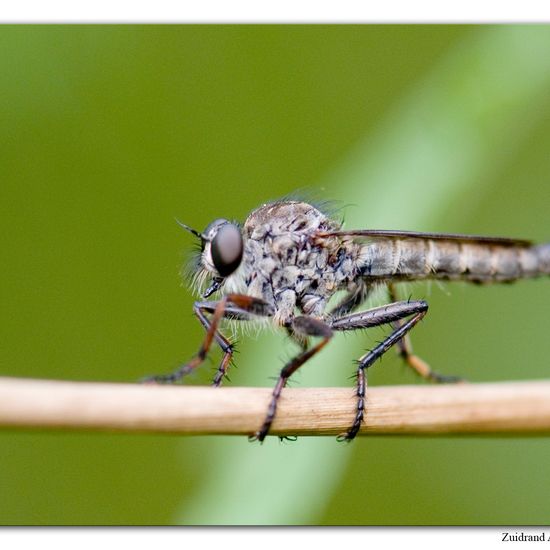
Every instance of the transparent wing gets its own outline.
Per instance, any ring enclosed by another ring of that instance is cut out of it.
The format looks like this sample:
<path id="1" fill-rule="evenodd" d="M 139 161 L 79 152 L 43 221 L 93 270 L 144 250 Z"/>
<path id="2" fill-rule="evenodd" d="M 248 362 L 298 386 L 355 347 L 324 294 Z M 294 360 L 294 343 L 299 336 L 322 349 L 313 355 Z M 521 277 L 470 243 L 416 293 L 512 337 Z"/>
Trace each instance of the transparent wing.
<path id="1" fill-rule="evenodd" d="M 318 232 L 316 237 L 350 237 L 368 239 L 413 239 L 436 240 L 458 241 L 466 243 L 475 243 L 487 245 L 511 246 L 516 247 L 528 247 L 532 246 L 531 241 L 522 239 L 516 239 L 475 235 L 456 234 L 434 233 L 394 230 L 364 229 L 366 230 L 348 230 L 329 232 Z"/>

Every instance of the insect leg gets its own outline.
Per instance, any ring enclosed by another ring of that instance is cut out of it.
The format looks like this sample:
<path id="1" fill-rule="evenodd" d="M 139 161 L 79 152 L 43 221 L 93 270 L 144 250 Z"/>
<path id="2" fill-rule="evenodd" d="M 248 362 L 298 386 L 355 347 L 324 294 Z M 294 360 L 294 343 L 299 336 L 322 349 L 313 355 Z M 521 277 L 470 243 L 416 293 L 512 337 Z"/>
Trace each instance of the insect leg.
<path id="1" fill-rule="evenodd" d="M 276 414 L 278 400 L 290 376 L 308 360 L 323 348 L 330 340 L 332 336 L 332 330 L 326 323 L 316 318 L 304 316 L 300 316 L 295 318 L 292 323 L 291 330 L 305 336 L 313 336 L 322 337 L 321 341 L 311 348 L 302 352 L 286 364 L 281 371 L 278 379 L 272 393 L 272 396 L 264 422 L 261 427 L 253 436 L 249 437 L 250 442 L 256 440 L 262 442 L 268 433 Z"/>
<path id="2" fill-rule="evenodd" d="M 414 354 L 410 337 L 407 333 L 397 344 L 399 354 L 406 364 L 410 367 L 419 375 L 425 379 L 437 383 L 453 383 L 462 381 L 461 377 L 449 375 L 444 375 L 432 370 L 428 363 L 418 356 Z M 395 286 L 390 284 L 388 288 L 391 301 L 397 301 L 398 298 Z M 394 328 L 398 328 L 401 324 L 400 320 L 393 323 Z"/>
<path id="3" fill-rule="evenodd" d="M 271 313 L 269 306 L 260 299 L 245 296 L 229 295 L 233 300 L 225 308 L 224 317 L 234 320 L 251 320 L 251 313 L 259 316 L 269 316 Z M 219 331 L 216 331 L 215 337 L 224 354 L 212 383 L 214 387 L 220 386 L 226 374 L 232 358 L 234 347 Z M 215 313 L 216 302 L 196 302 L 194 308 L 195 312 L 201 323 L 207 331 L 210 327 L 211 322 L 207 319 L 203 312 Z M 234 305 L 239 302 L 240 306 Z"/>
<path id="4" fill-rule="evenodd" d="M 144 382 L 158 382 L 173 383 L 179 380 L 199 366 L 205 359 L 214 338 L 222 350 L 224 354 L 213 382 L 214 387 L 220 385 L 229 365 L 233 352 L 233 345 L 218 331 L 218 325 L 222 318 L 230 318 L 236 320 L 249 320 L 250 315 L 267 316 L 271 315 L 271 307 L 262 300 L 244 295 L 230 294 L 218 301 L 208 302 L 195 302 L 193 311 L 206 330 L 206 336 L 198 352 L 188 363 L 181 366 L 172 373 L 145 378 Z M 208 319 L 205 314 L 207 312 L 212 313 L 212 318 Z"/>
<path id="5" fill-rule="evenodd" d="M 364 417 L 364 411 L 367 382 L 366 370 L 389 349 L 398 342 L 426 315 L 428 308 L 427 302 L 422 301 L 414 302 L 398 302 L 349 315 L 332 321 L 330 325 L 333 330 L 352 330 L 368 328 L 385 324 L 391 324 L 412 315 L 410 319 L 400 326 L 394 328 L 393 332 L 374 348 L 359 359 L 357 370 L 357 384 L 356 388 L 357 404 L 355 418 L 350 429 L 346 432 L 338 436 L 338 440 L 351 440 L 357 435 Z"/>
<path id="6" fill-rule="evenodd" d="M 335 306 L 329 314 L 333 317 L 339 317 L 348 314 L 365 301 L 369 293 L 370 289 L 363 281 L 359 281 L 354 289 L 348 292 L 340 302 Z"/>
<path id="7" fill-rule="evenodd" d="M 216 341 L 222 350 L 223 356 L 219 365 L 212 383 L 213 387 L 219 387 L 226 374 L 231 361 L 234 349 L 234 345 L 217 329 L 214 334 Z M 209 310 L 208 306 L 199 303 L 195 303 L 193 308 L 195 314 L 206 331 L 210 329 L 212 322 L 206 317 L 205 312 Z M 227 313 L 227 310 L 223 313 Z"/>

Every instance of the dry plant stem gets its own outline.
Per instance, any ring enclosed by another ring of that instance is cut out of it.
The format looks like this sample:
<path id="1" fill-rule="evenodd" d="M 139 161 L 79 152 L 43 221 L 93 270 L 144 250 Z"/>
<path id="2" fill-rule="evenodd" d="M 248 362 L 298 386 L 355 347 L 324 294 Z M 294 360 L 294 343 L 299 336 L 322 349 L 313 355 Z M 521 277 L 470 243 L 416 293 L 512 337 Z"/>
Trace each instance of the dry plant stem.
<path id="1" fill-rule="evenodd" d="M 261 424 L 271 397 L 271 388 L 224 388 L 93 383 L 6 378 L 0 378 L 0 427 L 26 428 L 193 434 L 252 434 Z M 359 435 L 378 434 L 424 434 L 550 434 L 550 381 L 534 381 L 444 386 L 415 385 L 369 388 L 365 419 Z M 351 388 L 288 388 L 283 391 L 276 418 L 270 431 L 271 435 L 336 435 L 348 429 L 354 417 L 355 397 Z"/>

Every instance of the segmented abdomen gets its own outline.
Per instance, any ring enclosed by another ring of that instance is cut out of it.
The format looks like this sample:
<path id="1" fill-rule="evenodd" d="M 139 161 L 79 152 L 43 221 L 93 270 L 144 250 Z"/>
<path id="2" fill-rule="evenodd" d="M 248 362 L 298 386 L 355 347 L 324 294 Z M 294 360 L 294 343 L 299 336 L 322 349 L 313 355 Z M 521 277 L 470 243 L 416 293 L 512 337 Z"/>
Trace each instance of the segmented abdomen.
<path id="1" fill-rule="evenodd" d="M 410 280 L 431 278 L 455 280 L 465 280 L 475 282 L 504 282 L 550 274 L 550 243 L 536 246 L 453 240 L 436 239 L 385 239 L 364 245 L 361 256 L 361 272 L 364 277 L 380 279 L 395 278 Z"/>

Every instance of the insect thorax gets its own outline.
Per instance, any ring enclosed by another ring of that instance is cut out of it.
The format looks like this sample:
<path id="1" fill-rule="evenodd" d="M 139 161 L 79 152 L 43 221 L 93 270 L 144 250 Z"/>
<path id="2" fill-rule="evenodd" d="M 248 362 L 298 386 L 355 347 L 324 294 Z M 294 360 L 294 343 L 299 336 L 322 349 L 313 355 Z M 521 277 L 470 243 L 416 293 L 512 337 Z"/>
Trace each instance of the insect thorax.
<path id="1" fill-rule="evenodd" d="M 339 229 L 339 225 L 310 204 L 295 201 L 267 204 L 252 212 L 244 224 L 245 251 L 242 264 L 231 285 L 237 290 L 262 299 L 273 305 L 276 311 L 275 321 L 284 324 L 292 318 L 296 309 L 308 315 L 323 316 L 328 300 L 339 289 L 350 289 L 354 284 L 360 247 L 352 242 L 345 243 L 333 238 L 315 239 L 315 233 L 322 231 L 334 231 Z"/>

